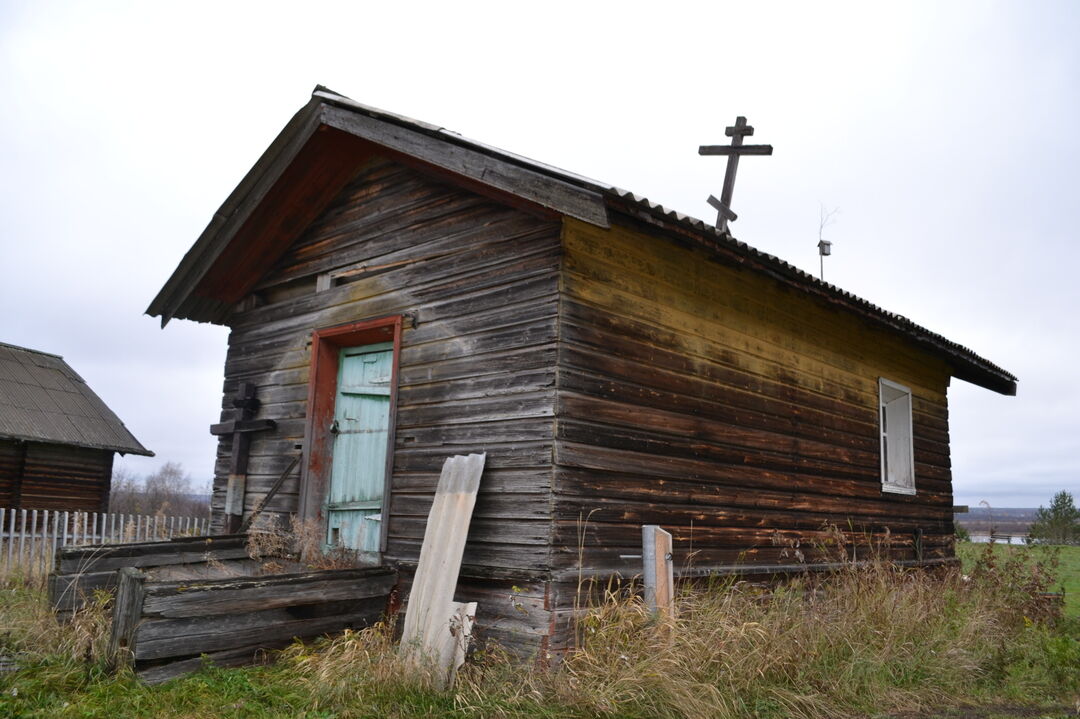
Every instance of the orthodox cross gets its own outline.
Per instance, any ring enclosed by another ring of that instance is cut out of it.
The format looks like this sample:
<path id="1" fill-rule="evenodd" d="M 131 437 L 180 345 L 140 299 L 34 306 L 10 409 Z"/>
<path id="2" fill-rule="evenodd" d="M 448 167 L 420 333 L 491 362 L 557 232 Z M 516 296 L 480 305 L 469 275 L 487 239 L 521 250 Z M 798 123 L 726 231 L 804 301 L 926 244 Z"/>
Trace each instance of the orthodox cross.
<path id="1" fill-rule="evenodd" d="M 251 434 L 255 432 L 275 429 L 276 423 L 271 419 L 253 419 L 260 406 L 260 401 L 255 397 L 256 387 L 253 383 L 245 382 L 240 385 L 238 396 L 232 400 L 232 406 L 240 410 L 240 416 L 237 420 L 211 425 L 210 432 L 215 436 L 232 435 L 232 443 L 224 512 L 225 518 L 224 533 L 235 533 L 241 526 Z"/>
<path id="2" fill-rule="evenodd" d="M 745 117 L 739 115 L 734 126 L 730 126 L 725 129 L 725 134 L 732 138 L 731 145 L 712 145 L 699 147 L 699 155 L 728 155 L 728 162 L 720 200 L 710 195 L 707 202 L 718 212 L 716 227 L 722 231 L 727 231 L 728 222 L 737 219 L 737 215 L 731 210 L 731 204 L 736 173 L 741 155 L 771 155 L 773 151 L 772 145 L 743 145 L 743 137 L 754 135 L 754 128 L 748 125 Z"/>

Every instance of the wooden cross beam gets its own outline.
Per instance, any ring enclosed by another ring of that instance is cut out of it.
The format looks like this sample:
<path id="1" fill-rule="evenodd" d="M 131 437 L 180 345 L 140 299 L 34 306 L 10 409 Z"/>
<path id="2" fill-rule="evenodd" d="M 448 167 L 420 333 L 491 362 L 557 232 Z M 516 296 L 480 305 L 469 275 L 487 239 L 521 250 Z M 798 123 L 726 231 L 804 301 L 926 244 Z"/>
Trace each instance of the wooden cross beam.
<path id="1" fill-rule="evenodd" d="M 277 424 L 271 419 L 255 420 L 254 416 L 260 406 L 260 402 L 255 396 L 256 387 L 253 383 L 245 382 L 240 385 L 238 395 L 231 401 L 234 407 L 240 409 L 240 416 L 237 420 L 211 425 L 210 432 L 214 436 L 232 435 L 232 445 L 225 505 L 225 533 L 236 533 L 241 525 L 242 520 L 251 434 L 260 431 L 273 430 Z"/>
<path id="2" fill-rule="evenodd" d="M 738 116 L 734 126 L 730 126 L 725 129 L 725 134 L 733 139 L 730 145 L 699 146 L 699 155 L 728 155 L 728 162 L 721 197 L 718 201 L 712 194 L 707 202 L 718 211 L 716 227 L 722 231 L 727 231 L 727 223 L 738 218 L 731 209 L 731 204 L 735 180 L 740 156 L 745 155 L 771 155 L 773 151 L 772 145 L 743 145 L 743 137 L 754 135 L 754 128 L 748 124 L 745 116 Z"/>

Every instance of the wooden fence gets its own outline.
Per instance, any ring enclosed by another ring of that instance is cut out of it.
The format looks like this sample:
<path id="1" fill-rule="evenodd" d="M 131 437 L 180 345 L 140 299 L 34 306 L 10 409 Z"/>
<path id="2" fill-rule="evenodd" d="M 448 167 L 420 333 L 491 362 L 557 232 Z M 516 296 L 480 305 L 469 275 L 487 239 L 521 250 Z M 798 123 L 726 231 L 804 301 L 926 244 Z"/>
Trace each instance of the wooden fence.
<path id="1" fill-rule="evenodd" d="M 110 513 L 55 511 L 0 508 L 0 574 L 19 572 L 28 577 L 33 576 L 45 577 L 51 570 L 57 548 L 65 546 L 107 544 L 125 542 L 163 541 L 176 536 L 194 536 L 208 534 L 210 521 L 206 518 Z"/>

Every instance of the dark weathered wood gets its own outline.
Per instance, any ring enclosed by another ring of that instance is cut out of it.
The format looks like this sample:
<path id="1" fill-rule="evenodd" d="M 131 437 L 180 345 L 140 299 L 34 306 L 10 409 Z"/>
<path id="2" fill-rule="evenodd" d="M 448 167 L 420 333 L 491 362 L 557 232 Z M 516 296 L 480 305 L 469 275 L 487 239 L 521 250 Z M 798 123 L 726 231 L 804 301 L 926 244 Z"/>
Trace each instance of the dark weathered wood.
<path id="1" fill-rule="evenodd" d="M 390 125 L 365 115 L 331 106 L 323 109 L 323 120 L 326 124 L 355 134 L 382 146 L 425 161 L 457 175 L 466 177 L 516 196 L 529 199 L 540 205 L 600 226 L 607 226 L 608 222 L 603 199 L 597 191 L 562 182 L 528 169 L 508 163 L 501 159 L 481 154 L 474 149 L 454 142 L 452 136 L 446 135 L 436 138 L 403 127 Z"/>
<path id="2" fill-rule="evenodd" d="M 296 114 L 220 208 L 168 282 L 148 308 L 147 313 L 156 316 L 161 316 L 163 325 L 184 305 L 191 288 L 200 281 L 224 250 L 224 243 L 218 239 L 234 235 L 266 196 L 313 134 L 318 125 L 318 103 L 313 100 Z"/>
<path id="3" fill-rule="evenodd" d="M 137 567 L 202 562 L 208 559 L 223 560 L 247 556 L 246 545 L 247 537 L 242 535 L 193 538 L 184 537 L 160 542 L 152 542 L 109 545 L 96 545 L 60 548 L 57 555 L 57 570 L 59 574 L 70 574 L 114 570 L 124 566 Z"/>
<path id="4" fill-rule="evenodd" d="M 952 554 L 952 503 L 946 387 L 952 368 L 942 354 L 791 276 L 753 253 L 669 222 L 627 200 L 576 193 L 568 200 L 518 166 L 503 177 L 503 162 L 460 141 L 350 108 L 319 110 L 335 126 L 300 159 L 294 180 L 315 179 L 316 188 L 276 188 L 273 196 L 291 204 L 251 222 L 223 264 L 243 269 L 238 279 L 219 269 L 202 282 L 205 300 L 188 300 L 185 312 L 231 325 L 212 506 L 219 528 L 237 452 L 245 454 L 246 503 L 281 521 L 299 511 L 318 520 L 331 455 L 318 434 L 340 345 L 323 340 L 342 331 L 361 345 L 375 341 L 360 328 L 389 321 L 396 350 L 394 417 L 384 518 L 384 559 L 400 566 L 406 596 L 442 462 L 450 454 L 484 452 L 488 458 L 464 555 L 457 601 L 480 603 L 476 634 L 498 639 L 520 653 L 559 649 L 572 635 L 558 622 L 573 611 L 572 578 L 638 575 L 641 524 L 657 524 L 672 534 L 676 572 L 788 571 L 804 562 L 826 566 L 840 553 L 858 559 L 877 549 L 900 561 L 939 562 Z M 340 586 L 323 579 L 282 594 L 277 583 L 259 578 L 265 584 L 192 588 L 182 581 L 147 597 L 141 668 L 167 675 L 169 662 L 192 664 L 174 651 L 228 654 L 254 631 L 279 642 L 292 631 L 314 631 L 335 612 L 351 617 Z M 877 384 L 882 375 L 912 386 L 916 496 L 881 492 Z M 738 155 L 766 153 L 742 142 L 753 130 L 741 119 L 728 131 L 733 147 L 702 154 L 728 154 L 731 161 L 718 211 L 728 221 Z M 617 209 L 618 224 L 576 221 L 558 199 Z M 252 386 L 262 400 L 263 432 L 250 433 L 252 403 L 232 399 Z M 315 157 L 339 145 L 346 159 L 327 164 L 328 178 L 314 178 Z M 288 458 L 303 441 L 307 458 L 303 478 L 288 477 Z M 319 608 L 299 612 L 288 602 L 320 599 Z M 830 524 L 846 532 L 842 547 L 826 546 L 837 537 Z M 252 233 L 260 227 L 270 232 L 264 244 Z"/>
<path id="5" fill-rule="evenodd" d="M 143 603 L 145 574 L 129 566 L 118 570 L 118 585 L 116 599 L 113 606 L 112 623 L 108 651 L 111 663 L 115 666 L 129 666 L 135 658 L 135 636 L 140 624 Z"/>
<path id="6" fill-rule="evenodd" d="M 774 154 L 772 145 L 755 145 L 725 146 L 721 145 L 719 146 L 701 146 L 699 149 L 699 154 L 705 156 L 766 156 Z"/>
<path id="7" fill-rule="evenodd" d="M 53 610 L 68 616 L 73 612 L 85 606 L 87 599 L 93 597 L 95 592 L 99 590 L 110 591 L 115 589 L 118 580 L 117 571 L 113 569 L 108 571 L 92 572 L 81 572 L 73 574 L 50 574 L 48 581 L 48 591 L 50 604 Z"/>
<path id="8" fill-rule="evenodd" d="M 158 582 L 148 587 L 143 608 L 145 617 L 196 617 L 214 615 L 224 612 L 235 613 L 348 599 L 359 599 L 387 595 L 396 581 L 396 574 L 387 568 L 379 568 L 325 571 L 288 575 L 271 575 L 264 577 L 202 581 L 197 583 L 179 582 Z"/>
<path id="9" fill-rule="evenodd" d="M 235 579 L 156 581 L 129 567 L 122 570 L 117 606 L 129 607 L 115 615 L 112 639 L 118 654 L 126 653 L 140 677 L 149 682 L 159 682 L 200 668 L 200 656 L 227 665 L 253 662 L 259 650 L 282 647 L 294 639 L 311 637 L 330 632 L 366 626 L 378 620 L 387 608 L 387 600 L 397 581 L 397 573 L 385 567 L 348 570 L 333 570 Z M 134 579 L 139 580 L 139 592 L 133 593 Z"/>
<path id="10" fill-rule="evenodd" d="M 113 451 L 53 444 L 23 442 L 14 444 L 18 456 L 10 466 L 12 480 L 8 491 L 14 506 L 29 509 L 101 511 L 103 503 L 107 503 L 111 478 Z M 0 495 L 4 492 L 0 478 Z"/>
<path id="11" fill-rule="evenodd" d="M 260 515 L 267 504 L 280 490 L 291 472 L 299 463 L 302 455 L 297 454 L 268 491 L 260 497 L 252 511 L 242 523 L 238 531 L 245 534 L 252 524 Z"/>
<path id="12" fill-rule="evenodd" d="M 256 635 L 260 637 L 260 642 L 274 645 L 283 640 L 316 636 L 349 628 L 360 628 L 376 622 L 384 611 L 385 599 L 380 599 L 372 607 L 365 607 L 362 601 L 356 602 L 360 610 L 348 612 L 338 608 L 329 616 L 301 619 L 292 618 L 285 609 L 224 616 L 198 623 L 188 621 L 176 635 L 159 638 L 148 638 L 161 622 L 146 622 L 140 626 L 135 646 L 136 665 L 144 661 L 176 657 L 184 658 L 232 648 Z M 201 631 L 200 626 L 205 626 L 206 632 Z"/>
<path id="13" fill-rule="evenodd" d="M 733 139 L 730 146 L 699 146 L 699 155 L 727 155 L 728 161 L 721 197 L 714 206 L 718 209 L 717 227 L 723 231 L 727 229 L 727 223 L 735 218 L 731 208 L 735 180 L 740 156 L 745 155 L 771 155 L 773 151 L 772 145 L 743 145 L 743 137 L 753 135 L 753 127 L 748 125 L 745 117 L 738 116 L 735 125 L 726 128 L 726 134 Z M 716 200 L 711 195 L 709 200 Z"/>
<path id="14" fill-rule="evenodd" d="M 149 569 L 170 566 L 204 566 L 208 564 L 247 559 L 246 536 L 222 536 L 210 538 L 183 537 L 161 542 L 153 542 L 62 547 L 57 550 L 54 568 L 48 580 L 49 602 L 55 611 L 67 614 L 81 608 L 96 590 L 112 591 L 116 588 L 119 577 L 116 570 L 126 567 Z"/>
<path id="15" fill-rule="evenodd" d="M 225 422 L 211 425 L 210 430 L 210 434 L 216 436 L 228 434 L 246 433 L 272 430 L 276 428 L 276 421 L 269 419 L 247 419 Z"/>
<path id="16" fill-rule="evenodd" d="M 260 658 L 271 659 L 266 650 L 283 649 L 293 642 L 292 637 L 272 642 L 258 642 L 215 652 L 206 652 L 199 656 L 186 659 L 171 661 L 166 660 L 162 663 L 147 662 L 138 670 L 137 675 L 142 682 L 149 685 L 155 685 L 196 672 L 208 663 L 220 667 L 234 667 L 260 663 Z"/>

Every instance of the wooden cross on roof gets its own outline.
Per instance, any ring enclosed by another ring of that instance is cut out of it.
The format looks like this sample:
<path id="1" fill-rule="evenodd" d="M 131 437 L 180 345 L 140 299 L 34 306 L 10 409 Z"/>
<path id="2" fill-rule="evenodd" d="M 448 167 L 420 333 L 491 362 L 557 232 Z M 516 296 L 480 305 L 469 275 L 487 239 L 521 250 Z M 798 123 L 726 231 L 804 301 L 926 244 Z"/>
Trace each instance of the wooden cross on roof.
<path id="1" fill-rule="evenodd" d="M 710 195 L 707 202 L 718 212 L 716 227 L 722 231 L 727 231 L 728 222 L 737 219 L 737 215 L 731 210 L 731 204 L 736 174 L 740 156 L 745 155 L 771 155 L 773 151 L 772 145 L 743 145 L 743 137 L 754 135 L 754 128 L 748 124 L 745 116 L 738 116 L 734 126 L 730 126 L 725 129 L 725 134 L 733 139 L 730 145 L 712 145 L 699 147 L 699 155 L 728 155 L 728 163 L 720 200 Z"/>

